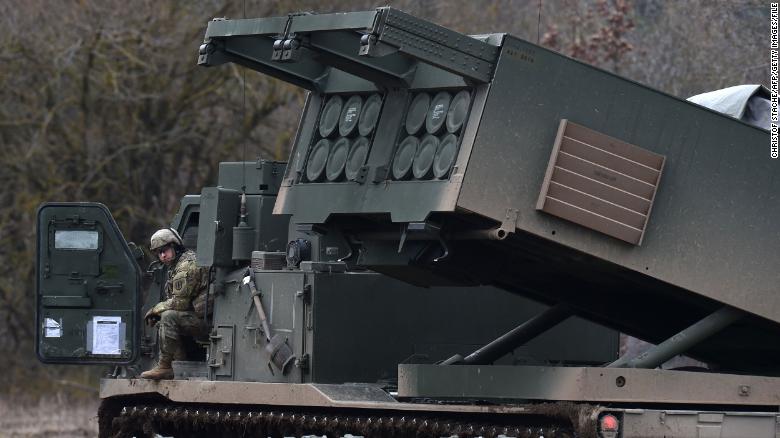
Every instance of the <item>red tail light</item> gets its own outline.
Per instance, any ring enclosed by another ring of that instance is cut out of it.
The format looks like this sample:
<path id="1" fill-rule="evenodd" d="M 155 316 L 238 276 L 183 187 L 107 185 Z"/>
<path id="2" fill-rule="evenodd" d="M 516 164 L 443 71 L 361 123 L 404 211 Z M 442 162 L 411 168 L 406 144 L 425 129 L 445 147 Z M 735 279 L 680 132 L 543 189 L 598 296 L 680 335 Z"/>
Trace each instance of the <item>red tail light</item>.
<path id="1" fill-rule="evenodd" d="M 619 425 L 619 421 L 614 415 L 610 414 L 606 414 L 601 417 L 599 421 L 599 433 L 602 438 L 614 438 L 618 436 Z"/>

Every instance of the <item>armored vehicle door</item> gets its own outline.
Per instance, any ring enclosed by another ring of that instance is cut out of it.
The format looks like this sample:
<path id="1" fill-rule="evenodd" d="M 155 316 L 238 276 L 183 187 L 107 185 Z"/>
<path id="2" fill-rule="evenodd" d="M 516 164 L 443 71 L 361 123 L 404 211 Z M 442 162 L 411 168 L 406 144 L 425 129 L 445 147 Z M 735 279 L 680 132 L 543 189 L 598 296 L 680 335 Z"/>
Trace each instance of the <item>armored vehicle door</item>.
<path id="1" fill-rule="evenodd" d="M 107 208 L 99 203 L 45 203 L 39 208 L 37 216 L 36 301 L 36 353 L 41 361 L 47 363 L 112 364 L 128 364 L 138 356 L 139 344 L 137 325 L 139 319 L 141 272 L 132 252 Z"/>

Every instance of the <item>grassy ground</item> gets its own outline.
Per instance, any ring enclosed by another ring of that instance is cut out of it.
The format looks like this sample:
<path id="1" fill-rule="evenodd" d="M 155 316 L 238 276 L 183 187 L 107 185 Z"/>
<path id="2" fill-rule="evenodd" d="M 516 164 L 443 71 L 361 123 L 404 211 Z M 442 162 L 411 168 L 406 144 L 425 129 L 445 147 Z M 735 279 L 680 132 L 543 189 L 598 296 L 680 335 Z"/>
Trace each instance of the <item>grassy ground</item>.
<path id="1" fill-rule="evenodd" d="M 67 397 L 58 394 L 40 398 L 37 402 L 21 402 L 11 399 L 0 399 L 0 438 L 35 438 L 54 437 L 71 438 L 98 437 L 97 412 L 99 403 L 97 399 L 75 401 Z"/>

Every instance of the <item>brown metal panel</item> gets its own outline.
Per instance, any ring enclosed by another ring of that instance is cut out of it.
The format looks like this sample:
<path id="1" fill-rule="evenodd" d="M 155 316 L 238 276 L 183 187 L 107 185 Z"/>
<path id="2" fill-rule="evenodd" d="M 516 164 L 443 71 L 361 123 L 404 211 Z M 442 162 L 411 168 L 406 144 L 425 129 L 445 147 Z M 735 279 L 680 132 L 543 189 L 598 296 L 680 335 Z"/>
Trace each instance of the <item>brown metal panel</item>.
<path id="1" fill-rule="evenodd" d="M 565 119 L 561 121 L 537 203 L 537 209 L 637 245 L 641 244 L 664 163 L 664 157 L 641 148 L 569 122 Z"/>
<path id="2" fill-rule="evenodd" d="M 592 229 L 628 242 L 636 244 L 641 240 L 642 231 L 627 225 L 578 207 L 556 199 L 547 197 L 544 203 L 543 211 L 556 216 L 561 217 Z"/>
<path id="3" fill-rule="evenodd" d="M 656 184 L 660 171 L 644 165 L 588 144 L 584 143 L 579 140 L 565 136 L 562 141 L 560 150 L 583 159 L 606 167 L 651 184 Z"/>
<path id="4" fill-rule="evenodd" d="M 567 120 L 566 135 L 592 145 L 597 145 L 601 148 L 616 155 L 622 156 L 652 168 L 659 169 L 662 167 L 664 160 L 663 156 L 646 150 L 642 148 L 598 132 Z"/>
<path id="5" fill-rule="evenodd" d="M 562 152 L 558 154 L 556 165 L 560 167 L 603 183 L 642 197 L 648 200 L 652 198 L 654 191 L 654 186 L 627 175 L 617 172 L 606 167 L 595 164 L 569 154 Z"/>
<path id="6" fill-rule="evenodd" d="M 561 184 L 555 181 L 551 181 L 547 196 L 573 205 L 635 228 L 640 230 L 644 225 L 646 220 L 646 216 L 596 197 L 576 189 Z"/>
<path id="7" fill-rule="evenodd" d="M 580 187 L 585 189 L 584 191 L 597 197 L 629 209 L 644 215 L 648 214 L 650 207 L 650 201 L 647 199 L 616 188 L 556 166 L 553 172 L 552 179 L 561 184 L 571 187 Z"/>

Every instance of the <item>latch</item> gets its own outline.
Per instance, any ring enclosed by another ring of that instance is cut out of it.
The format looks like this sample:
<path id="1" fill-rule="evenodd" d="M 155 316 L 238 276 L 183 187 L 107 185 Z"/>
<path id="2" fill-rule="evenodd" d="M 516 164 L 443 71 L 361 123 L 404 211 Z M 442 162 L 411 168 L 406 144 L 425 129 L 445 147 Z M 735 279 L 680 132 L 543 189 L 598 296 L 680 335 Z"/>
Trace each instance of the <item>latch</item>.
<path id="1" fill-rule="evenodd" d="M 95 289 L 97 293 L 102 294 L 114 292 L 118 293 L 122 292 L 124 287 L 123 283 L 113 284 L 107 284 L 100 280 L 97 284 Z"/>
<path id="2" fill-rule="evenodd" d="M 310 284 L 305 284 L 307 285 L 304 285 L 302 290 L 296 292 L 296 297 L 301 299 L 305 302 L 310 302 L 311 296 L 311 292 L 312 288 Z"/>
<path id="3" fill-rule="evenodd" d="M 309 354 L 303 354 L 303 355 L 295 360 L 295 366 L 303 372 L 309 372 L 310 360 Z"/>

